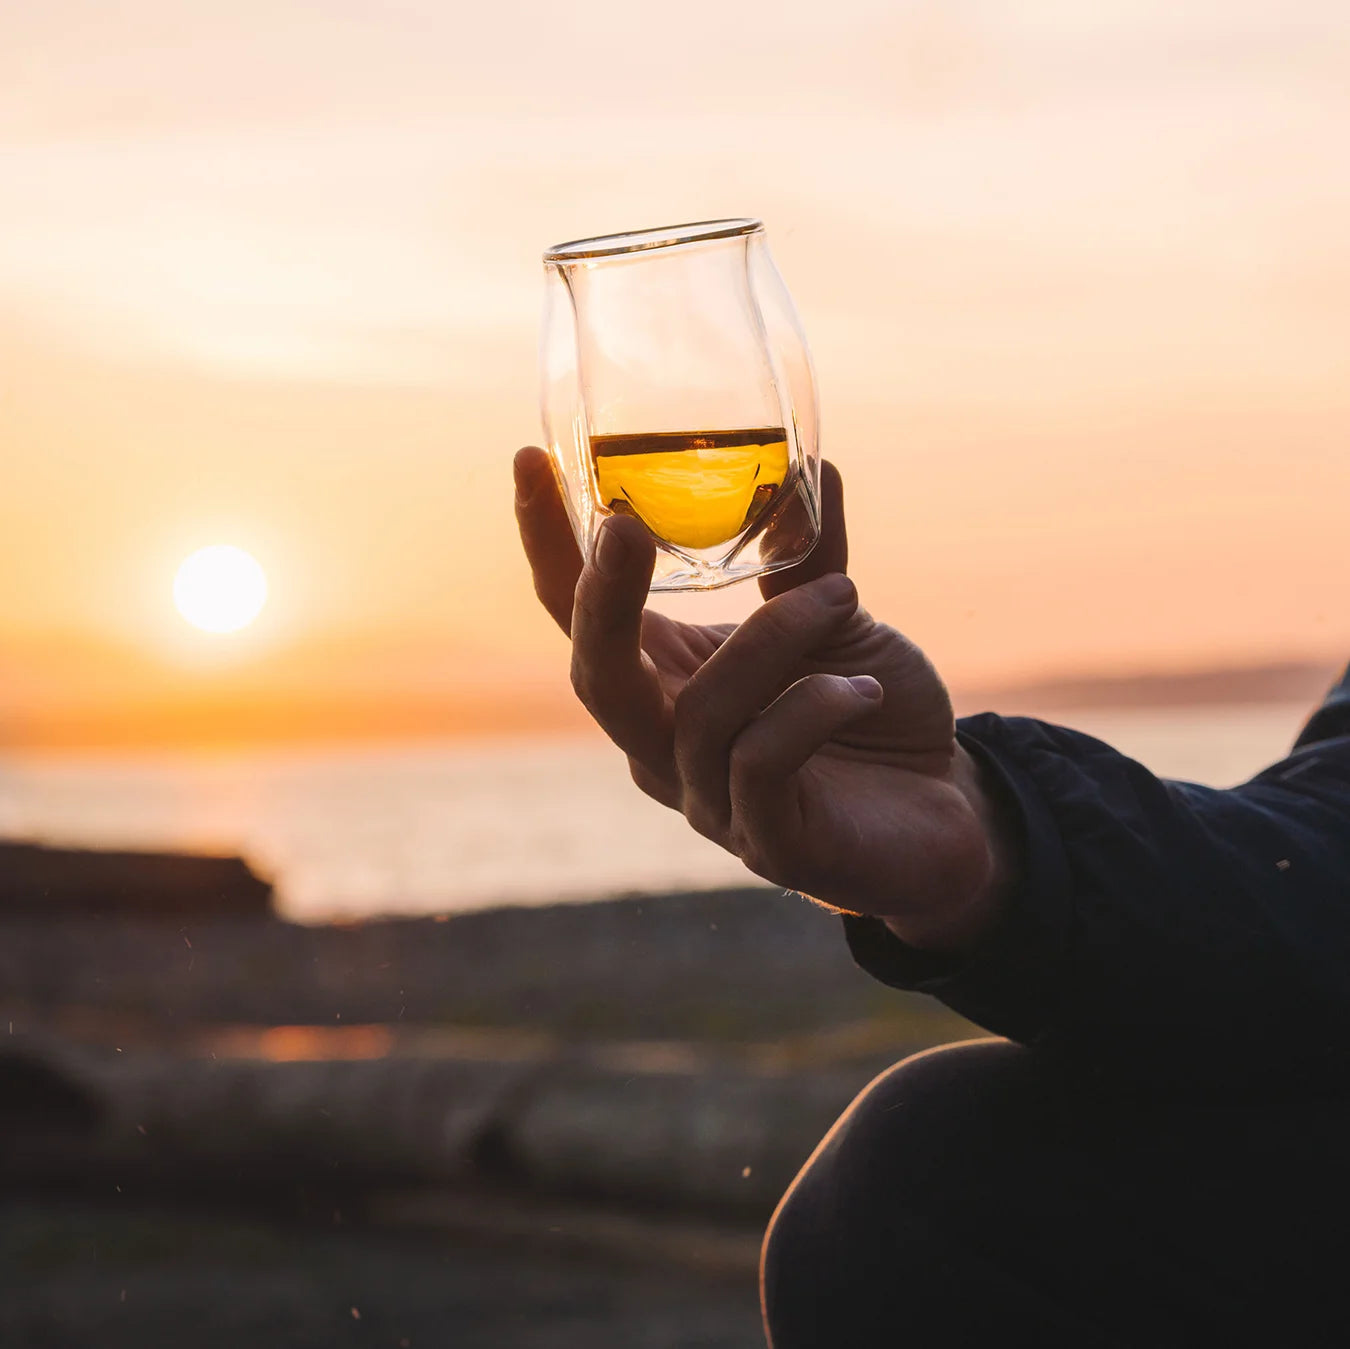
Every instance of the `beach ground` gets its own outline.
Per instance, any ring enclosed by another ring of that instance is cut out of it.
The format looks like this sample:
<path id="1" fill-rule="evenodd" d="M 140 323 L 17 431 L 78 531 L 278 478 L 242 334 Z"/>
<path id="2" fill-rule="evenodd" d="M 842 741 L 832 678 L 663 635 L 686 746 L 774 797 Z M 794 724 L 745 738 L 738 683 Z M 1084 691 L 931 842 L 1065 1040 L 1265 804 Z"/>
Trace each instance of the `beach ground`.
<path id="1" fill-rule="evenodd" d="M 331 1230 L 235 1215 L 150 1207 L 120 1208 L 87 1203 L 22 1200 L 0 1210 L 0 1344 L 6 1349 L 223 1349 L 327 1349 L 341 1345 L 398 1349 L 759 1349 L 762 1345 L 753 1272 L 741 1268 L 702 1273 L 680 1263 L 620 1259 L 539 1241 L 355 1227 Z"/>

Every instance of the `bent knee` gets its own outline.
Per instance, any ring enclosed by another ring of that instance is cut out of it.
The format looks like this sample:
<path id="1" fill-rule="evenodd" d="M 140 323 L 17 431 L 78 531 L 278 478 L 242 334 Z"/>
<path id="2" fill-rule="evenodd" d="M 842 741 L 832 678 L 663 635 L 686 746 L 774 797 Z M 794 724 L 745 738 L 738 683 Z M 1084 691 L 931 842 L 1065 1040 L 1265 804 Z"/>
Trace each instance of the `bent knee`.
<path id="1" fill-rule="evenodd" d="M 768 1328 L 785 1319 L 795 1327 L 810 1323 L 810 1308 L 836 1315 L 840 1303 L 866 1305 L 867 1287 L 886 1268 L 904 1267 L 907 1278 L 918 1277 L 935 1253 L 931 1241 L 915 1241 L 925 1213 L 950 1189 L 951 1172 L 967 1166 L 971 1149 L 962 1142 L 962 1134 L 999 1127 L 989 1099 L 1008 1092 L 1022 1076 L 1026 1051 L 1004 1040 L 979 1040 L 924 1051 L 894 1065 L 863 1089 L 827 1134 L 780 1201 L 765 1233 L 761 1263 L 761 1291 Z M 812 1342 L 798 1337 L 782 1344 Z"/>
<path id="2" fill-rule="evenodd" d="M 912 1055 L 883 1072 L 863 1089 L 827 1133 L 789 1189 L 785 1203 L 810 1180 L 828 1177 L 830 1191 L 874 1192 L 882 1175 L 889 1184 L 937 1164 L 959 1144 L 970 1143 L 1022 1109 L 1039 1075 L 1029 1051 L 1004 1039 L 983 1039 L 942 1046 Z"/>

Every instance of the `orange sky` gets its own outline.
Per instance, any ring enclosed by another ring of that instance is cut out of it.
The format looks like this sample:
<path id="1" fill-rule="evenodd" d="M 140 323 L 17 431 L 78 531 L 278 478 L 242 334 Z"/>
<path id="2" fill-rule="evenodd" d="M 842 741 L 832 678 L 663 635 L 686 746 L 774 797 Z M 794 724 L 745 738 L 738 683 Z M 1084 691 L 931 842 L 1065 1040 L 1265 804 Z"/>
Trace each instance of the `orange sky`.
<path id="1" fill-rule="evenodd" d="M 429 0 L 232 0 L 49 0 L 0 13 L 0 693 L 18 717 L 130 705 L 273 680 L 337 699 L 344 689 L 415 700 L 521 688 L 550 706 L 563 646 L 534 609 L 509 518 L 509 455 L 538 434 L 535 353 L 543 246 L 591 232 L 731 214 L 760 214 L 803 317 L 821 378 L 824 444 L 850 485 L 857 575 L 868 605 L 924 642 L 954 682 L 1334 654 L 1350 645 L 1346 537 L 1350 530 L 1350 157 L 1350 16 L 1341 2 L 1073 3 L 1068 0 L 683 4 L 677 14 L 613 0 L 557 8 L 509 3 L 468 9 Z M 183 555 L 217 540 L 250 548 L 269 570 L 273 601 L 255 630 L 232 640 L 191 634 L 172 611 L 168 586 Z M 747 595 L 679 601 L 701 615 L 744 611 Z"/>

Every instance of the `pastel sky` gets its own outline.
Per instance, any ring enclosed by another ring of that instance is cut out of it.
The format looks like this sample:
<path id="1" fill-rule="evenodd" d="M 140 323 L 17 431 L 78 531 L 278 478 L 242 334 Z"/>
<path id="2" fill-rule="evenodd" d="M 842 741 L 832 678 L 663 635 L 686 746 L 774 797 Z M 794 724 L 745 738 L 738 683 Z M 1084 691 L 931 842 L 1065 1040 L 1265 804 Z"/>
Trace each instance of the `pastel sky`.
<path id="1" fill-rule="evenodd" d="M 50 0 L 0 10 L 0 671 L 41 683 L 22 652 L 106 641 L 183 672 L 208 649 L 173 615 L 168 589 L 179 558 L 217 540 L 249 547 L 269 570 L 274 600 L 256 630 L 232 647 L 241 668 L 264 652 L 336 643 L 424 686 L 452 667 L 466 683 L 552 679 L 563 670 L 563 644 L 535 610 L 510 523 L 509 455 L 538 434 L 535 353 L 544 246 L 583 234 L 726 215 L 760 215 L 802 315 L 821 378 L 824 448 L 846 473 L 857 576 L 868 606 L 920 640 L 955 682 L 1333 654 L 1350 645 L 1350 14 L 1342 0 L 988 0 L 687 2 L 674 9 L 598 0 L 565 6 L 420 0 Z M 739 594 L 680 602 L 689 613 L 744 612 L 751 599 Z M 71 690 L 100 678 L 73 658 L 59 672 Z"/>

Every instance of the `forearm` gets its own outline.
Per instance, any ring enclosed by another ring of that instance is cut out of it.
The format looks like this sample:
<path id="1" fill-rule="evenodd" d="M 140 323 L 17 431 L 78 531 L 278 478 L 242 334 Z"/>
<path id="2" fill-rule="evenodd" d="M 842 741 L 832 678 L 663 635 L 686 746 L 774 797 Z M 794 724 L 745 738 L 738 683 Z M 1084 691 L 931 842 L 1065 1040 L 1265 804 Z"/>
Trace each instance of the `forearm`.
<path id="1" fill-rule="evenodd" d="M 1320 1080 L 1343 1058 L 1341 1032 L 1350 1026 L 1350 905 L 1350 741 L 1314 748 L 1231 793 L 1163 782 L 1099 741 L 1039 723 L 984 717 L 965 722 L 968 742 L 982 750 L 1015 800 L 1022 856 L 971 945 L 949 954 L 894 940 L 880 925 L 852 919 L 849 938 L 862 964 L 887 982 L 928 991 L 991 1030 L 1022 1041 L 1052 1045 L 1087 1062 L 1113 1062 L 1153 1076 L 1276 1074 L 1305 1083 Z"/>

